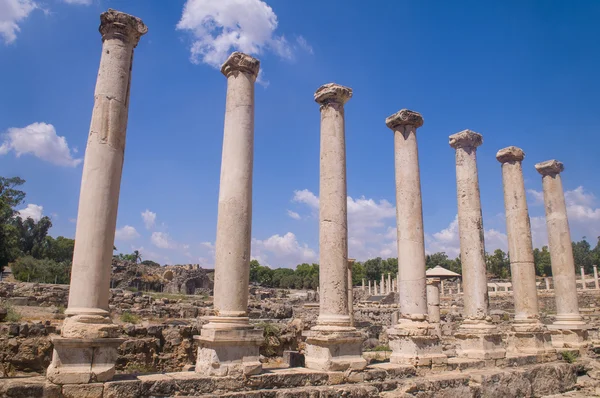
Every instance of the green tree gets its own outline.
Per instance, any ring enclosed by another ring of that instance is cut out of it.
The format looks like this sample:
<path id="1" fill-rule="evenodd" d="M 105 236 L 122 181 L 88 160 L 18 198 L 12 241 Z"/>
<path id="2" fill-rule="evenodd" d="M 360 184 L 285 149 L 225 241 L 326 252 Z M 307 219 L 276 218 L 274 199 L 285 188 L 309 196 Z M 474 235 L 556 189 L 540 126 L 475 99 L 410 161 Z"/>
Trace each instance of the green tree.
<path id="1" fill-rule="evenodd" d="M 36 222 L 31 217 L 24 220 L 19 216 L 13 218 L 12 222 L 17 231 L 18 237 L 18 245 L 20 252 L 26 255 L 31 255 L 36 258 L 42 258 L 44 253 L 48 251 L 48 242 L 46 239 L 49 229 L 52 227 L 52 223 L 49 217 L 45 216 Z"/>
<path id="2" fill-rule="evenodd" d="M 11 268 L 14 277 L 18 280 L 28 282 L 57 283 L 65 284 L 69 283 L 70 269 L 70 262 L 57 262 L 46 258 L 44 259 L 37 259 L 32 256 L 26 255 L 28 256 L 22 256 L 12 263 Z"/>
<path id="3" fill-rule="evenodd" d="M 386 275 L 386 277 L 388 273 L 392 274 L 392 278 L 395 278 L 398 272 L 398 259 L 396 258 L 389 258 L 387 259 L 382 261 L 382 273 Z"/>
<path id="4" fill-rule="evenodd" d="M 579 267 L 584 267 L 585 272 L 589 274 L 593 272 L 592 266 L 594 262 L 594 256 L 592 251 L 591 246 L 587 241 L 585 237 L 581 241 L 577 242 L 572 242 L 573 253 L 575 266 L 576 268 L 575 272 L 579 274 Z"/>
<path id="5" fill-rule="evenodd" d="M 366 275 L 368 280 L 379 281 L 381 277 L 383 269 L 382 268 L 382 259 L 379 257 L 372 259 L 368 259 L 364 264 Z"/>
<path id="6" fill-rule="evenodd" d="M 547 246 L 543 246 L 541 250 L 537 248 L 535 248 L 533 253 L 534 257 L 534 262 L 536 273 L 536 275 L 541 276 L 552 276 L 551 260 L 549 251 Z"/>
<path id="7" fill-rule="evenodd" d="M 273 287 L 280 288 L 287 288 L 282 285 L 282 281 L 284 277 L 288 277 L 292 275 L 294 275 L 294 270 L 287 268 L 278 268 L 274 270 L 273 269 L 272 282 Z"/>
<path id="8" fill-rule="evenodd" d="M 497 277 L 505 279 L 510 276 L 510 262 L 508 256 L 500 249 L 496 249 L 492 255 L 486 254 L 486 259 L 487 271 L 488 273 Z"/>
<path id="9" fill-rule="evenodd" d="M 360 262 L 354 262 L 352 268 L 352 280 L 353 286 L 361 285 L 363 279 L 366 279 L 366 271 L 364 265 Z"/>
<path id="10" fill-rule="evenodd" d="M 254 282 L 258 283 L 258 270 L 259 270 L 261 266 L 259 262 L 255 259 L 254 259 L 249 262 L 250 273 L 249 278 L 250 282 Z"/>
<path id="11" fill-rule="evenodd" d="M 0 273 L 7 264 L 13 261 L 18 255 L 18 233 L 11 221 L 16 212 L 15 207 L 21 204 L 26 196 L 25 192 L 18 189 L 17 188 L 25 183 L 23 179 L 16 177 L 10 178 L 0 177 Z"/>

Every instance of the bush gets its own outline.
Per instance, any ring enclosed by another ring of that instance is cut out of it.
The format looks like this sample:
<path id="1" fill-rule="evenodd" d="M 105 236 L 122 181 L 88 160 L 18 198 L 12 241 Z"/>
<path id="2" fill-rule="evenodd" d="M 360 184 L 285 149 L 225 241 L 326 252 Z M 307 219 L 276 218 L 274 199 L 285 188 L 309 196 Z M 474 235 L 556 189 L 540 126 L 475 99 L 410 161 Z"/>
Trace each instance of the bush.
<path id="1" fill-rule="evenodd" d="M 264 340 L 261 346 L 261 353 L 266 356 L 274 356 L 278 354 L 281 343 L 280 338 L 281 332 L 278 326 L 272 323 L 263 322 L 257 325 L 257 328 L 263 329 L 263 334 Z"/>
<path id="2" fill-rule="evenodd" d="M 140 322 L 140 318 L 138 316 L 126 311 L 127 312 L 123 312 L 120 318 L 122 322 L 136 324 Z"/>
<path id="3" fill-rule="evenodd" d="M 18 322 L 21 320 L 21 316 L 18 311 L 15 310 L 13 306 L 10 303 L 6 302 L 2 304 L 2 307 L 7 310 L 7 314 L 5 318 L 6 323 L 7 322 Z"/>
<path id="4" fill-rule="evenodd" d="M 569 351 L 562 351 L 561 353 L 562 359 L 569 363 L 574 363 L 577 359 L 579 355 L 577 352 Z"/>
<path id="5" fill-rule="evenodd" d="M 387 345 L 379 345 L 374 348 L 373 347 L 373 351 L 391 351 L 390 347 Z"/>

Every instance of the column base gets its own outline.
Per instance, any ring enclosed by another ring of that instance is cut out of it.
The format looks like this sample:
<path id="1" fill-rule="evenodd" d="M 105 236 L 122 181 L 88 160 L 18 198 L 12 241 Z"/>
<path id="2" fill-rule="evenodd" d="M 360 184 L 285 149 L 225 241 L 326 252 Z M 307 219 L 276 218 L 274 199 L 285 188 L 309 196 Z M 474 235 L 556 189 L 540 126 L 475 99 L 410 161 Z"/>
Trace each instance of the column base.
<path id="1" fill-rule="evenodd" d="M 390 358 L 390 362 L 400 364 L 424 367 L 437 367 L 444 366 L 447 362 L 447 356 L 442 353 L 442 348 L 439 336 L 434 325 L 426 321 L 417 321 L 406 319 L 400 319 L 398 323 L 393 327 L 387 330 L 389 341 L 389 345 L 393 352 Z"/>
<path id="2" fill-rule="evenodd" d="M 64 313 L 68 316 L 64 321 L 62 327 L 61 336 L 66 338 L 85 339 L 94 339 L 117 338 L 119 329 L 117 325 L 113 324 L 108 312 L 100 309 L 79 309 L 67 309 Z"/>
<path id="3" fill-rule="evenodd" d="M 236 323 L 228 323 L 216 316 L 211 322 L 203 327 L 199 336 L 193 336 L 199 343 L 195 372 L 208 376 L 216 376 L 221 377 L 226 376 L 253 375 L 262 373 L 262 364 L 259 359 L 259 348 L 264 340 L 262 329 L 256 329 L 242 320 Z M 233 327 L 227 328 L 228 324 Z"/>
<path id="4" fill-rule="evenodd" d="M 548 330 L 551 332 L 552 346 L 557 349 L 570 348 L 574 348 L 579 349 L 587 347 L 589 345 L 588 338 L 588 330 L 590 326 L 580 320 L 558 320 L 552 324 L 547 326 Z"/>
<path id="5" fill-rule="evenodd" d="M 511 332 L 508 337 L 507 348 L 507 354 L 513 356 L 544 355 L 549 355 L 555 358 L 556 354 L 556 350 L 552 347 L 551 334 L 544 325 L 538 322 L 520 323 L 515 322 L 512 327 Z"/>
<path id="6" fill-rule="evenodd" d="M 367 362 L 362 356 L 361 346 L 364 339 L 361 332 L 357 331 L 354 327 L 347 327 L 319 325 L 304 333 L 306 337 L 305 366 L 310 369 L 329 371 L 362 370 L 367 366 Z"/>
<path id="7" fill-rule="evenodd" d="M 506 352 L 502 343 L 502 336 L 494 325 L 487 320 L 470 320 L 468 319 L 463 322 L 455 335 L 457 342 L 457 356 L 461 358 L 480 359 L 488 360 L 489 359 L 500 359 L 505 358 Z"/>
<path id="8" fill-rule="evenodd" d="M 47 369 L 46 378 L 56 384 L 82 384 L 111 381 L 115 373 L 115 366 L 118 354 L 117 349 L 126 339 L 114 338 L 76 338 L 52 337 L 54 348 L 52 361 Z"/>

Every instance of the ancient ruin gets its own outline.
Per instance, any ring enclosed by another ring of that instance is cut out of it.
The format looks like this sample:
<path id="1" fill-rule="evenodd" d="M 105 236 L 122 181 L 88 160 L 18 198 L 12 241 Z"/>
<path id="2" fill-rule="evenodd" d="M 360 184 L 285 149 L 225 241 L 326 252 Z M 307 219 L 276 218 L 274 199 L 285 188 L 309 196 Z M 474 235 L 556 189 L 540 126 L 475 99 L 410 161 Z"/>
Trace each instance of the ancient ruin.
<path id="1" fill-rule="evenodd" d="M 140 19 L 111 9 L 101 15 L 102 53 L 81 185 L 71 286 L 0 282 L 0 299 L 30 312 L 30 318 L 41 322 L 4 322 L 0 327 L 0 356 L 4 377 L 0 381 L 0 397 L 49 397 L 130 398 L 183 396 L 274 397 L 535 397 L 561 394 L 579 388 L 585 396 L 598 392 L 600 367 L 596 357 L 600 290 L 596 265 L 593 275 L 577 281 L 561 176 L 563 165 L 555 159 L 534 165 L 542 176 L 553 277 L 536 278 L 523 168 L 524 151 L 513 146 L 502 149 L 495 155 L 501 166 L 512 280 L 487 281 L 476 151 L 483 142 L 482 135 L 467 129 L 449 137 L 451 147 L 455 149 L 459 231 L 462 275 L 437 267 L 427 271 L 417 134 L 424 117 L 405 108 L 385 119 L 394 139 L 398 256 L 397 281 L 389 274 L 353 286 L 352 263 L 348 256 L 345 108 L 354 91 L 336 83 L 323 84 L 313 95 L 320 108 L 319 289 L 292 290 L 249 286 L 252 213 L 252 187 L 254 144 L 254 91 L 260 60 L 239 52 L 232 53 L 220 69 L 227 80 L 214 275 L 198 266 L 167 266 L 113 263 L 112 257 L 125 141 L 133 52 L 147 28 Z"/>

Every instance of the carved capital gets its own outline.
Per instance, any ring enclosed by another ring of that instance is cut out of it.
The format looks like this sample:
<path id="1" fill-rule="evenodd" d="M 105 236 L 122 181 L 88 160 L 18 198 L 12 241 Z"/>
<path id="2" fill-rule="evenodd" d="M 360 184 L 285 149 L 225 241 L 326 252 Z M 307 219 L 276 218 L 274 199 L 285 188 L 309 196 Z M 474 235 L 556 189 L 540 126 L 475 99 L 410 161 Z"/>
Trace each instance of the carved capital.
<path id="1" fill-rule="evenodd" d="M 126 43 L 132 43 L 134 48 L 138 43 L 141 36 L 147 33 L 148 29 L 141 19 L 125 13 L 111 9 L 101 14 L 100 21 L 99 32 L 101 33 L 103 41 L 109 39 L 119 39 Z"/>
<path id="2" fill-rule="evenodd" d="M 547 176 L 548 175 L 552 176 L 561 173 L 564 169 L 563 163 L 556 160 L 550 160 L 538 163 L 535 166 L 536 170 L 543 176 Z"/>
<path id="3" fill-rule="evenodd" d="M 259 60 L 248 55 L 240 52 L 233 52 L 224 63 L 221 68 L 221 72 L 227 77 L 236 72 L 241 72 L 249 74 L 256 79 L 259 72 L 260 66 L 260 62 Z"/>
<path id="4" fill-rule="evenodd" d="M 343 105 L 352 97 L 352 89 L 350 88 L 333 83 L 328 83 L 318 88 L 314 95 L 315 101 L 323 106 L 332 103 Z"/>
<path id="5" fill-rule="evenodd" d="M 513 146 L 509 146 L 498 151 L 496 155 L 497 160 L 501 163 L 504 163 L 514 161 L 523 161 L 525 154 L 523 150 L 517 147 Z"/>
<path id="6" fill-rule="evenodd" d="M 453 135 L 449 136 L 449 142 L 450 146 L 456 149 L 461 148 L 476 148 L 482 144 L 483 140 L 482 135 L 473 131 L 469 130 L 464 130 L 460 132 Z"/>
<path id="7" fill-rule="evenodd" d="M 403 109 L 398 112 L 386 118 L 386 124 L 390 129 L 395 130 L 400 126 L 405 125 L 409 125 L 419 129 L 423 124 L 423 118 L 421 114 L 407 109 Z"/>

